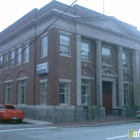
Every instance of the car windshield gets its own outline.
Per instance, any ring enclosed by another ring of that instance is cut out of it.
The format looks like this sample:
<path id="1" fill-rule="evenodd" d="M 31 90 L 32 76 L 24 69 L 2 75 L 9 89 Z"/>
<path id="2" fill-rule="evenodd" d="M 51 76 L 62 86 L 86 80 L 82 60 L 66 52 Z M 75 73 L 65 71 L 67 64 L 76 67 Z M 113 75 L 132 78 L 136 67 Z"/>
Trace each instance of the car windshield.
<path id="1" fill-rule="evenodd" d="M 15 109 L 14 106 L 6 105 L 5 104 L 5 108 L 8 109 Z"/>
<path id="2" fill-rule="evenodd" d="M 4 106 L 0 106 L 0 109 L 6 109 L 6 107 Z"/>

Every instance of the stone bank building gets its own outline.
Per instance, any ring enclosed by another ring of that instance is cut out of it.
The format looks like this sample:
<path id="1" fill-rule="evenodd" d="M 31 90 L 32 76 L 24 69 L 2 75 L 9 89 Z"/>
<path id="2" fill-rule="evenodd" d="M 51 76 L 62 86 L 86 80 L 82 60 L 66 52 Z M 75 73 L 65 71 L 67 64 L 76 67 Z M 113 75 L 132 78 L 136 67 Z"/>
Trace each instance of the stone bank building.
<path id="1" fill-rule="evenodd" d="M 54 121 L 52 122 L 61 121 L 80 120 L 85 119 L 85 111 L 83 108 L 84 105 L 96 105 L 100 106 L 100 115 L 103 116 L 107 115 L 106 109 L 121 109 L 125 106 L 140 105 L 140 95 L 139 90 L 137 87 L 140 83 L 140 34 L 136 27 L 118 20 L 114 17 L 104 15 L 78 5 L 74 5 L 62 15 L 63 11 L 67 9 L 68 5 L 55 1 L 53 1 L 39 9 L 34 9 L 14 23 L 12 24 L 0 33 L 0 104 L 13 104 L 17 107 L 23 109 L 25 112 L 26 118 L 30 118 L 43 120 Z M 49 25 L 61 15 L 63 16 L 59 19 L 48 29 Z M 133 90 L 129 88 L 133 84 Z"/>

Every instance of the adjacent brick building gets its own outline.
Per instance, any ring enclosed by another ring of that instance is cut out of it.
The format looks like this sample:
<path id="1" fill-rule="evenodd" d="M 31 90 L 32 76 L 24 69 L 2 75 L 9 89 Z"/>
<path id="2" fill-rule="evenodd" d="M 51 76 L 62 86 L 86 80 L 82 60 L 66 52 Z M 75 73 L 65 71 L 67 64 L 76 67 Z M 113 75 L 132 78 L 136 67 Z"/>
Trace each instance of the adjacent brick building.
<path id="1" fill-rule="evenodd" d="M 140 79 L 139 71 L 140 61 L 139 55 L 140 51 L 140 34 L 136 27 L 133 26 L 118 20 L 114 17 L 109 17 L 78 5 L 72 7 L 62 15 L 63 11 L 67 9 L 68 5 L 54 1 L 52 1 L 39 10 L 35 9 L 30 12 L 0 33 L 0 103 L 12 104 L 24 110 L 27 118 L 32 118 L 53 121 L 64 121 L 85 119 L 86 114 L 83 105 L 96 105 L 100 106 L 100 115 L 105 117 L 105 109 L 121 109 L 125 106 L 134 105 L 140 105 L 139 94 L 139 89 L 138 87 Z M 51 23 L 61 15 L 63 16 L 58 20 L 48 29 L 47 29 Z"/>

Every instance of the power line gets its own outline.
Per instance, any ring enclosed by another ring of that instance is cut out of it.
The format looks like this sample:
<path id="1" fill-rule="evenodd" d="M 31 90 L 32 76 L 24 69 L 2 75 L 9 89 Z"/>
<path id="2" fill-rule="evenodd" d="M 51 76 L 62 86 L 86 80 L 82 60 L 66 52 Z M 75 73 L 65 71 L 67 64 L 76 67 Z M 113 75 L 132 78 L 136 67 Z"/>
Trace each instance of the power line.
<path id="1" fill-rule="evenodd" d="M 23 49 L 22 50 L 21 52 L 17 54 L 14 58 L 10 60 L 6 63 L 1 66 L 0 69 L 4 68 L 6 65 L 10 64 L 11 61 L 16 59 L 19 55 L 23 53 L 26 49 L 27 48 L 32 44 L 44 34 L 53 24 L 63 16 L 70 7 L 73 7 L 71 6 L 75 4 L 74 3 L 78 0 L 75 0 L 75 1 L 70 4 L 72 5 L 70 5 L 66 8 L 67 9 L 63 11 L 63 13 L 54 20 L 43 32 L 30 43 Z"/>

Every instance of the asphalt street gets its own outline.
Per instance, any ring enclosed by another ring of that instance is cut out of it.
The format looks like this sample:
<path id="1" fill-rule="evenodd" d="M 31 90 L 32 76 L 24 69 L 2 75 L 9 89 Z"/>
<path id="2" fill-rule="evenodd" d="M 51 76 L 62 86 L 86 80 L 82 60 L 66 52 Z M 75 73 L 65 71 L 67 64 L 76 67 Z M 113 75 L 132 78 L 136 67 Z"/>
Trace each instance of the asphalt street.
<path id="1" fill-rule="evenodd" d="M 127 133 L 128 133 L 128 129 L 130 133 L 133 128 L 136 132 L 137 131 L 140 129 L 140 122 L 130 122 L 132 123 L 127 123 L 108 125 L 92 127 L 70 127 L 72 128 L 66 127 L 51 127 L 44 125 L 39 125 L 24 123 L 20 124 L 14 123 L 1 123 L 0 126 L 0 140 L 128 140 Z M 136 138 L 133 139 L 140 139 L 140 137 Z"/>

